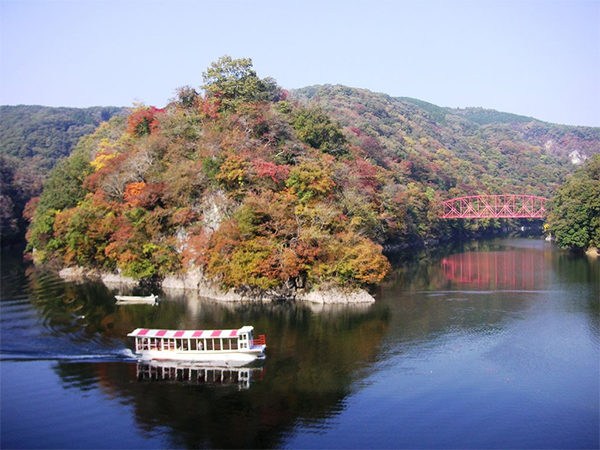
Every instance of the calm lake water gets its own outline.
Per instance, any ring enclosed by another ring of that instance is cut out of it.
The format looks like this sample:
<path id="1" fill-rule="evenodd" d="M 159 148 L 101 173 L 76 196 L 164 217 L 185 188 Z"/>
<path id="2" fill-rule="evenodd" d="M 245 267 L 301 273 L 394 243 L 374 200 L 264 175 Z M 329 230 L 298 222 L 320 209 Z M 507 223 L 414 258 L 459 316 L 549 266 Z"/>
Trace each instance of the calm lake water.
<path id="1" fill-rule="evenodd" d="M 554 249 L 541 240 L 506 239 L 475 243 L 432 256 L 423 255 L 401 265 L 376 294 L 377 302 L 369 307 L 329 307 L 284 304 L 228 305 L 181 296 L 167 296 L 159 306 L 114 306 L 114 292 L 99 283 L 72 284 L 27 265 L 9 254 L 3 254 L 0 304 L 1 448 L 160 448 L 171 447 L 400 448 L 599 448 L 600 320 L 600 263 Z M 267 336 L 267 358 L 263 363 L 245 370 L 190 370 L 138 365 L 124 336 L 136 327 L 204 329 L 237 327 L 248 323 Z"/>

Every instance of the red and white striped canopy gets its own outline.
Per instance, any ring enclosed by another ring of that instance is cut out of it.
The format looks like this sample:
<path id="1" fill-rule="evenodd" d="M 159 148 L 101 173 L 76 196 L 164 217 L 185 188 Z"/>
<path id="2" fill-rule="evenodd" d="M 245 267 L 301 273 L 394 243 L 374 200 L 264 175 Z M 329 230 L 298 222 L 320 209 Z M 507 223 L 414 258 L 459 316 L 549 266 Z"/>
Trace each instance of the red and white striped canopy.
<path id="1" fill-rule="evenodd" d="M 237 330 L 173 330 L 139 328 L 128 334 L 129 337 L 170 338 L 182 338 L 186 339 L 191 338 L 222 338 L 237 337 L 238 333 L 243 329 Z"/>

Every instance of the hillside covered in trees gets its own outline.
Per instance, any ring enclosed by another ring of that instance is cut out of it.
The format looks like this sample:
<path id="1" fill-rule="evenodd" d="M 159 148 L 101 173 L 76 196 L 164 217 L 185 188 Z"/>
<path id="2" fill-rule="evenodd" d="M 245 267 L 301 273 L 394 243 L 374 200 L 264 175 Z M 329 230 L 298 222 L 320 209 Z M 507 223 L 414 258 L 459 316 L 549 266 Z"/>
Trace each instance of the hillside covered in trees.
<path id="1" fill-rule="evenodd" d="M 570 155 L 574 152 L 583 160 L 600 152 L 600 127 L 576 127 L 545 123 L 532 118 L 480 108 L 455 109 L 440 107 L 423 101 L 405 97 L 394 98 L 387 95 L 343 86 L 324 85 L 305 88 L 292 92 L 295 97 L 319 106 L 356 135 L 355 142 L 373 158 L 399 160 L 408 168 L 407 176 L 416 182 L 446 191 L 448 198 L 466 194 L 494 194 L 527 193 L 551 197 L 566 175 L 575 169 Z"/>
<path id="2" fill-rule="evenodd" d="M 80 141 L 72 155 L 55 167 L 40 198 L 29 205 L 35 212 L 28 234 L 29 246 L 39 261 L 55 261 L 62 265 L 80 265 L 142 278 L 155 278 L 196 269 L 222 287 L 251 292 L 278 291 L 287 297 L 298 288 L 320 285 L 364 286 L 381 281 L 390 266 L 382 251 L 385 246 L 420 245 L 439 238 L 501 225 L 494 220 L 466 223 L 439 220 L 437 206 L 441 200 L 461 194 L 527 192 L 550 196 L 563 178 L 573 167 L 566 153 L 580 141 L 583 154 L 600 152 L 599 129 L 554 126 L 535 121 L 509 121 L 510 114 L 493 119 L 488 112 L 450 110 L 410 99 L 396 99 L 367 91 L 336 86 L 311 87 L 289 94 L 269 78 L 259 79 L 249 61 L 223 57 L 206 70 L 201 92 L 189 87 L 179 88 L 177 98 L 164 108 L 139 107 L 127 117 L 115 116 Z"/>
<path id="3" fill-rule="evenodd" d="M 590 249 L 590 254 L 598 254 L 600 247 L 600 153 L 593 156 L 581 167 L 576 170 L 557 191 L 553 201 L 553 207 L 545 225 L 546 231 L 553 234 L 558 245 L 563 248 L 580 249 Z"/>
<path id="4" fill-rule="evenodd" d="M 126 109 L 114 107 L 62 108 L 28 105 L 0 106 L 0 232 L 3 244 L 10 244 L 23 239 L 26 225 L 22 216 L 24 207 L 29 199 L 40 194 L 43 182 L 50 171 L 59 160 L 68 156 L 82 136 L 93 133 L 100 123 L 109 119 L 116 114 L 125 113 Z"/>

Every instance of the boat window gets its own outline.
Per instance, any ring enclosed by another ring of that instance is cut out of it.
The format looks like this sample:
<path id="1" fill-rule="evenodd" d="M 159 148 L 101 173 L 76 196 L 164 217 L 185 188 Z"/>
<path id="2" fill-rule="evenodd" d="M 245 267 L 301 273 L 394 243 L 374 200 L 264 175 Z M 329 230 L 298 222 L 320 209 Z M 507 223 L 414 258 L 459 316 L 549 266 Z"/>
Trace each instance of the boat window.
<path id="1" fill-rule="evenodd" d="M 206 339 L 206 349 L 209 350 L 213 350 L 213 339 Z"/>
<path id="2" fill-rule="evenodd" d="M 214 346 L 213 344 L 214 350 L 221 350 L 221 340 L 222 339 L 218 338 L 214 340 Z"/>
<path id="3" fill-rule="evenodd" d="M 237 339 L 231 339 L 231 349 L 236 350 L 238 349 L 238 343 Z"/>
<path id="4" fill-rule="evenodd" d="M 230 339 L 223 339 L 223 350 L 229 350 L 230 348 Z"/>
<path id="5" fill-rule="evenodd" d="M 197 340 L 195 339 L 191 339 L 190 342 L 190 350 L 192 351 L 196 351 L 197 349 Z"/>

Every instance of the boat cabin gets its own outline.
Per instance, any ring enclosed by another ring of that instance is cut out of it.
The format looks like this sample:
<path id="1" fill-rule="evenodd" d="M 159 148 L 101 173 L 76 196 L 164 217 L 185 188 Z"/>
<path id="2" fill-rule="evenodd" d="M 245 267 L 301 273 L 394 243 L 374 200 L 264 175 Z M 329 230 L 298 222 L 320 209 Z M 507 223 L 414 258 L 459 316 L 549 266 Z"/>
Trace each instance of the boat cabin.
<path id="1" fill-rule="evenodd" d="M 239 329 L 221 330 L 172 330 L 139 328 L 128 334 L 129 337 L 135 338 L 135 352 L 151 359 L 156 358 L 178 359 L 179 356 L 185 359 L 197 359 L 203 355 L 212 355 L 216 357 L 220 355 L 249 354 L 260 355 L 266 347 L 265 335 L 254 338 L 252 326 L 245 326 Z"/>

